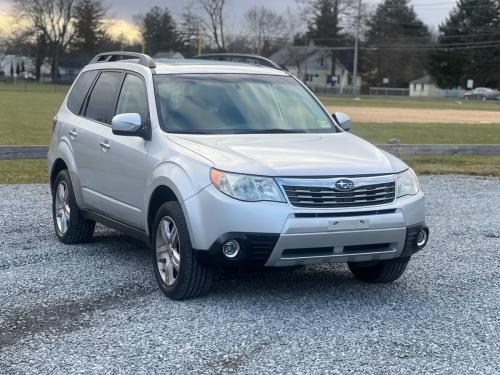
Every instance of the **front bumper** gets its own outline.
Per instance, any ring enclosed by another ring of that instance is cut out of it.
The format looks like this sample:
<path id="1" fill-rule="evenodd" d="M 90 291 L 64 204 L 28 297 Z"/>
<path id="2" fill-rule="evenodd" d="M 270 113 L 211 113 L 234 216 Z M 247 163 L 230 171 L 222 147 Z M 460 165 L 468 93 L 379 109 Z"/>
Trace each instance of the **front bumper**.
<path id="1" fill-rule="evenodd" d="M 226 196 L 210 185 L 198 194 L 184 202 L 184 210 L 190 231 L 192 244 L 200 259 L 205 262 L 226 265 L 239 265 L 245 263 L 251 263 L 273 267 L 332 262 L 349 262 L 391 259 L 410 256 L 420 249 L 416 244 L 416 236 L 421 229 L 425 228 L 425 201 L 422 193 L 397 199 L 393 203 L 376 206 L 335 209 L 302 209 L 293 207 L 287 203 L 263 202 L 242 202 Z M 221 252 L 222 244 L 230 238 L 238 239 L 242 246 L 242 253 L 234 259 L 226 259 Z"/>

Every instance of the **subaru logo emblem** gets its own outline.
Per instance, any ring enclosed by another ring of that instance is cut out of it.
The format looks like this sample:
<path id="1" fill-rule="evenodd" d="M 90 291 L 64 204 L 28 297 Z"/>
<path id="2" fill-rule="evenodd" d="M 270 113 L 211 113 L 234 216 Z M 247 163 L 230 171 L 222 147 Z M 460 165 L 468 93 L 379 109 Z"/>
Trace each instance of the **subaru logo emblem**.
<path id="1" fill-rule="evenodd" d="M 336 181 L 334 185 L 337 190 L 344 191 L 349 191 L 354 189 L 355 185 L 353 181 L 349 179 L 344 179 L 344 178 Z"/>

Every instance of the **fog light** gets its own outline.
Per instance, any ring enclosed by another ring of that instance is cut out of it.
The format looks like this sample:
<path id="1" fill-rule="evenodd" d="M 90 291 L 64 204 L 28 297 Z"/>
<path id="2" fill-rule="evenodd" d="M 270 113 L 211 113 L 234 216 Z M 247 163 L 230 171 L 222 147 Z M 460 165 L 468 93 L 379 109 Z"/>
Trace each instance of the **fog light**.
<path id="1" fill-rule="evenodd" d="M 417 238 L 417 246 L 420 248 L 424 247 L 426 244 L 428 240 L 428 229 L 427 231 L 425 227 L 424 229 L 420 230 L 420 231 Z"/>
<path id="2" fill-rule="evenodd" d="M 238 241 L 231 239 L 224 243 L 222 247 L 223 254 L 228 258 L 234 258 L 239 254 L 240 248 Z"/>

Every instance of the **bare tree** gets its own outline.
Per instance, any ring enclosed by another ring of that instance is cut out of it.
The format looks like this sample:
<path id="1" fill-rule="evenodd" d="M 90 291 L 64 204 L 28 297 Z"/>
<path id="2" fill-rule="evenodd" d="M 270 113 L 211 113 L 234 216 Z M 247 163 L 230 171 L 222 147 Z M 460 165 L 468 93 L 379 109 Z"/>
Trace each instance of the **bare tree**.
<path id="1" fill-rule="evenodd" d="M 219 51 L 223 52 L 226 48 L 224 32 L 224 20 L 223 11 L 224 13 L 225 0 L 197 0 L 199 5 L 201 6 L 206 14 L 207 18 L 206 22 L 208 30 L 209 30 Z"/>
<path id="2" fill-rule="evenodd" d="M 182 44 L 183 44 L 183 52 L 187 53 L 190 56 L 200 53 L 203 45 L 203 40 L 202 38 L 205 32 L 205 25 L 202 18 L 194 12 L 191 6 L 186 6 L 182 12 L 179 27 L 179 32 Z"/>
<path id="3" fill-rule="evenodd" d="M 62 53 L 64 52 L 72 41 L 74 34 L 74 28 L 72 27 L 76 0 L 12 0 L 20 16 L 24 17 L 30 21 L 32 27 L 36 33 L 43 35 L 50 49 L 52 72 L 52 80 L 57 81 L 59 74 L 59 66 Z"/>
<path id="4" fill-rule="evenodd" d="M 286 23 L 284 17 L 265 7 L 257 7 L 255 6 L 247 11 L 244 16 L 245 26 L 247 30 L 248 36 L 254 50 L 258 54 L 262 54 L 265 49 L 269 49 L 270 44 L 283 39 L 283 35 L 286 27 Z"/>

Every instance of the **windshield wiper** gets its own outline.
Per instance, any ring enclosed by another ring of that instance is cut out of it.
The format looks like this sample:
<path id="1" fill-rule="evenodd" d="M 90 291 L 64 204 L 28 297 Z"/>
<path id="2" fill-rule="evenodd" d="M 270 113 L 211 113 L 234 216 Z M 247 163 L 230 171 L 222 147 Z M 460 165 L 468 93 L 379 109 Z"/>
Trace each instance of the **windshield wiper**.
<path id="1" fill-rule="evenodd" d="M 304 130 L 283 129 L 280 128 L 272 128 L 268 129 L 257 129 L 253 130 L 253 129 L 246 130 L 242 130 L 241 134 L 262 134 L 283 133 L 306 133 L 306 131 Z M 240 134 L 240 133 L 239 131 L 238 134 Z"/>

